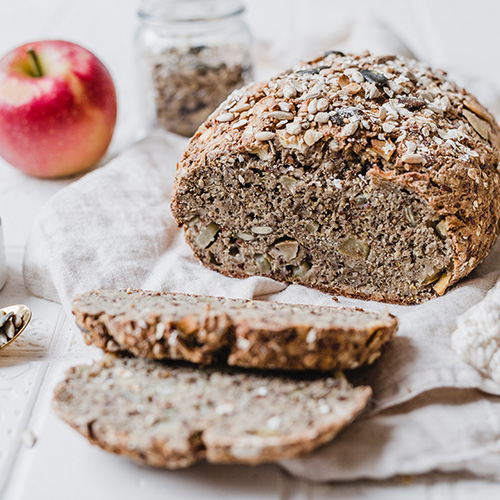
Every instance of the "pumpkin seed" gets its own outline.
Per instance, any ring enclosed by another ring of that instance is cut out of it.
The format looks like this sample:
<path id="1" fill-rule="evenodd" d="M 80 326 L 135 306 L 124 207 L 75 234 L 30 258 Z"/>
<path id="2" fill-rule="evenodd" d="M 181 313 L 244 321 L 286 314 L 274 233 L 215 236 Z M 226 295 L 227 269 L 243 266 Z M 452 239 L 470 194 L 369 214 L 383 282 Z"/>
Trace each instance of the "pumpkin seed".
<path id="1" fill-rule="evenodd" d="M 341 243 L 338 248 L 339 252 L 352 258 L 366 260 L 369 254 L 370 250 L 370 246 L 364 242 L 358 239 L 353 236 L 349 236 Z"/>
<path id="2" fill-rule="evenodd" d="M 261 272 L 267 273 L 271 270 L 271 266 L 269 260 L 262 254 L 258 254 L 255 256 L 255 260 Z"/>
<path id="3" fill-rule="evenodd" d="M 441 275 L 443 270 L 439 268 L 439 270 L 434 271 L 430 274 L 422 281 L 422 285 L 425 286 L 435 282 L 439 279 Z"/>
<path id="4" fill-rule="evenodd" d="M 306 231 L 313 233 L 317 232 L 320 226 L 319 222 L 313 221 L 312 222 L 308 222 L 305 227 Z"/>
<path id="5" fill-rule="evenodd" d="M 216 223 L 210 222 L 206 227 L 198 236 L 196 241 L 198 245 L 202 248 L 206 248 L 214 241 L 215 237 L 219 230 L 219 228 Z"/>
<path id="6" fill-rule="evenodd" d="M 285 261 L 289 261 L 293 259 L 297 256 L 299 245 L 297 241 L 293 240 L 286 240 L 275 244 L 274 248 L 272 249 L 272 253 L 276 254 L 276 256 L 281 256 Z"/>
<path id="7" fill-rule="evenodd" d="M 328 50 L 330 51 L 326 51 L 324 54 L 325 57 L 329 55 L 337 55 L 343 57 L 346 55 L 342 52 L 337 50 Z"/>
<path id="8" fill-rule="evenodd" d="M 279 182 L 285 187 L 289 189 L 293 188 L 297 182 L 297 179 L 293 177 L 285 175 L 283 175 L 279 178 Z"/>
<path id="9" fill-rule="evenodd" d="M 292 266 L 292 271 L 293 277 L 299 278 L 302 277 L 309 272 L 312 267 L 310 263 L 306 261 L 302 261 L 299 265 L 300 266 Z"/>
<path id="10" fill-rule="evenodd" d="M 464 108 L 463 113 L 468 122 L 479 135 L 486 140 L 489 140 L 490 127 L 488 123 L 480 118 L 474 113 Z"/>
<path id="11" fill-rule="evenodd" d="M 382 74 L 371 71 L 370 70 L 362 69 L 360 72 L 365 80 L 366 81 L 381 86 L 385 85 L 388 81 L 387 77 L 386 77 Z"/>
<path id="12" fill-rule="evenodd" d="M 356 205 L 363 205 L 367 203 L 368 202 L 368 198 L 366 194 L 362 194 L 355 197 L 355 201 Z"/>

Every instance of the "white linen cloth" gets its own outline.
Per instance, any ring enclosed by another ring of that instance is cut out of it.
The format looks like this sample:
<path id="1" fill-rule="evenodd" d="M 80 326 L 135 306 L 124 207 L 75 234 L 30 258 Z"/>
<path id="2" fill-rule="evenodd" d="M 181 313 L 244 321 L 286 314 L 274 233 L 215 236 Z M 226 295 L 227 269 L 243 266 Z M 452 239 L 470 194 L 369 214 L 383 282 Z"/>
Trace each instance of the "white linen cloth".
<path id="1" fill-rule="evenodd" d="M 417 474 L 435 470 L 449 471 L 464 470 L 480 475 L 500 476 L 500 386 L 460 359 L 450 347 L 450 338 L 456 326 L 456 318 L 482 299 L 500 277 L 500 243 L 496 244 L 490 255 L 468 278 L 441 297 L 417 306 L 396 306 L 339 297 L 335 303 L 331 296 L 296 285 L 287 286 L 266 278 L 254 277 L 243 280 L 226 277 L 205 268 L 194 257 L 170 213 L 169 200 L 176 164 L 187 141 L 166 133 L 157 132 L 117 157 L 104 167 L 85 176 L 57 193 L 45 206 L 35 222 L 26 246 L 24 265 L 24 277 L 27 288 L 36 295 L 62 303 L 69 315 L 73 297 L 80 292 L 98 288 L 139 288 L 214 295 L 238 298 L 255 298 L 293 303 L 359 306 L 374 310 L 388 310 L 400 318 L 400 333 L 386 348 L 383 355 L 373 366 L 355 373 L 350 378 L 357 383 L 366 383 L 374 388 L 374 404 L 367 413 L 343 432 L 331 443 L 305 458 L 283 461 L 281 465 L 293 474 L 312 480 L 347 480 L 359 478 L 386 478 L 398 474 Z"/>

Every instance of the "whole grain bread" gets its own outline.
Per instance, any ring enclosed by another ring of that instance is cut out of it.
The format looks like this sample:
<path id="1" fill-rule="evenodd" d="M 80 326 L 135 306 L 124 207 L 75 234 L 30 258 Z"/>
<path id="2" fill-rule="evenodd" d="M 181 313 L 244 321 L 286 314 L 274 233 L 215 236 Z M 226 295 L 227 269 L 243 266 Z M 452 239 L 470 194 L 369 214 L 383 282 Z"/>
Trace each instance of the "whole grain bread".
<path id="1" fill-rule="evenodd" d="M 208 267 L 228 276 L 243 277 L 261 275 L 285 282 L 298 283 L 335 294 L 406 304 L 420 302 L 444 293 L 447 288 L 471 272 L 484 259 L 499 234 L 500 190 L 499 174 L 500 130 L 494 118 L 472 95 L 449 80 L 445 72 L 433 70 L 416 61 L 392 56 L 353 55 L 331 52 L 263 82 L 252 84 L 230 95 L 193 136 L 179 164 L 172 199 L 172 210 L 196 256 Z"/>
<path id="2" fill-rule="evenodd" d="M 363 410 L 371 395 L 370 387 L 352 387 L 344 378 L 297 379 L 254 373 L 230 372 L 213 369 L 166 365 L 162 362 L 137 358 L 114 358 L 109 355 L 101 361 L 71 368 L 56 388 L 53 406 L 56 413 L 91 442 L 108 451 L 127 456 L 139 462 L 170 469 L 187 467 L 202 459 L 215 463 L 240 463 L 255 464 L 293 457 L 304 454 L 329 441 L 345 426 Z"/>
<path id="3" fill-rule="evenodd" d="M 398 322 L 393 315 L 355 309 L 284 304 L 264 301 L 254 301 L 137 290 L 96 290 L 79 295 L 74 301 L 73 308 L 77 323 L 84 333 L 85 341 L 111 352 L 124 351 L 138 356 L 159 359 L 181 359 L 196 363 L 207 364 L 225 359 L 229 365 L 244 367 L 297 370 L 339 370 L 350 369 L 371 363 L 379 357 L 383 345 L 396 333 Z"/>

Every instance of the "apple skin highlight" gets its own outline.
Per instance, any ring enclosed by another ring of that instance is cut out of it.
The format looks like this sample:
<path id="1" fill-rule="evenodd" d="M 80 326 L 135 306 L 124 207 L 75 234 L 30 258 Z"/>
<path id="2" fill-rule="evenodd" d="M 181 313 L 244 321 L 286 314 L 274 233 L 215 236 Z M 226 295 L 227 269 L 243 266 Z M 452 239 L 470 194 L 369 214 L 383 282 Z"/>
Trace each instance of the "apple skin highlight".
<path id="1" fill-rule="evenodd" d="M 111 76 L 103 64 L 92 53 L 80 46 L 66 41 L 55 40 L 29 43 L 15 49 L 0 59 L 0 155 L 11 164 L 29 175 L 45 178 L 69 176 L 86 170 L 95 164 L 104 154 L 112 138 L 117 114 L 116 92 Z M 42 68 L 42 76 L 34 77 L 30 65 L 29 48 L 35 52 Z"/>

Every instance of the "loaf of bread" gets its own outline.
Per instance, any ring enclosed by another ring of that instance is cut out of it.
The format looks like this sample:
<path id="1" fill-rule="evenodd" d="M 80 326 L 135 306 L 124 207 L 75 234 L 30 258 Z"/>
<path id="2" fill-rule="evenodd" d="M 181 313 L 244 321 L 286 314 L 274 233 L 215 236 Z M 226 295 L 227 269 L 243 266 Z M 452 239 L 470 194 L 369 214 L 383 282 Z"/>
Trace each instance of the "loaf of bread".
<path id="1" fill-rule="evenodd" d="M 445 72 L 432 70 L 418 62 L 391 56 L 351 55 L 332 52 L 261 83 L 252 84 L 230 95 L 193 136 L 178 166 L 171 209 L 194 252 L 204 265 L 225 275 L 243 278 L 257 274 L 290 283 L 298 283 L 330 293 L 403 304 L 417 303 L 445 293 L 447 288 L 472 271 L 487 255 L 499 232 L 500 202 L 499 162 L 500 129 L 491 114 L 470 94 L 449 80 Z"/>
<path id="2" fill-rule="evenodd" d="M 377 313 L 355 309 L 284 304 L 272 302 L 230 299 L 202 296 L 133 290 L 100 290 L 82 294 L 74 300 L 73 309 L 78 326 L 83 330 L 85 342 L 112 352 L 127 352 L 137 356 L 159 359 L 180 359 L 203 364 L 226 360 L 229 365 L 244 367 L 293 370 L 340 370 L 356 368 L 371 363 L 379 357 L 383 345 L 397 332 L 398 320 L 388 313 Z"/>
<path id="3" fill-rule="evenodd" d="M 158 361 L 135 358 L 113 358 L 109 355 L 98 363 L 71 368 L 56 388 L 53 406 L 56 413 L 90 441 L 108 451 L 130 457 L 139 462 L 171 469 L 186 467 L 204 458 L 212 463 L 243 463 L 254 464 L 299 456 L 329 441 L 365 407 L 371 395 L 371 389 L 365 386 L 354 388 L 343 378 L 298 379 L 252 373 L 232 372 L 164 364 Z"/>

